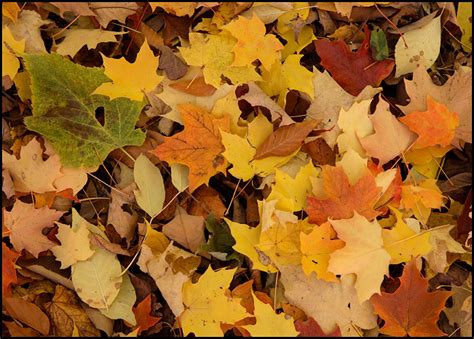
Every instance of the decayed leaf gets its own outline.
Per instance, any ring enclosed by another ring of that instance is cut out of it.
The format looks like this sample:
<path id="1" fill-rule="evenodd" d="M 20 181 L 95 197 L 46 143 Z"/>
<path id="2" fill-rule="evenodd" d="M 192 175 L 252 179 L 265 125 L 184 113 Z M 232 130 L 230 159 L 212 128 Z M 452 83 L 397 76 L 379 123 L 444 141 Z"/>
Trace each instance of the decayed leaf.
<path id="1" fill-rule="evenodd" d="M 19 256 L 19 254 L 11 250 L 2 241 L 2 296 L 6 297 L 11 295 L 11 289 L 10 285 L 18 283 L 17 276 L 17 272 L 15 266 L 15 262 Z"/>
<path id="2" fill-rule="evenodd" d="M 351 185 L 345 172 L 342 167 L 333 167 L 325 165 L 322 169 L 323 187 L 325 195 L 324 198 L 314 197 L 308 197 L 306 210 L 309 216 L 309 221 L 320 225 L 329 219 L 347 219 L 353 216 L 354 211 L 370 220 L 374 219 L 379 214 L 374 208 L 375 204 L 381 195 L 381 190 L 376 185 L 375 179 L 371 173 L 366 170 L 363 176 L 353 185 Z"/>
<path id="3" fill-rule="evenodd" d="M 413 133 L 405 126 L 398 121 L 395 116 L 391 114 L 388 103 L 384 101 L 380 100 L 377 106 L 375 113 L 368 118 L 372 121 L 375 134 L 360 138 L 359 140 L 367 155 L 379 159 L 379 166 L 381 166 L 403 153 L 416 140 L 416 135 Z"/>
<path id="4" fill-rule="evenodd" d="M 115 36 L 119 34 L 123 34 L 125 33 L 108 31 L 97 29 L 77 29 L 68 29 L 60 36 L 65 38 L 59 45 L 56 50 L 56 53 L 63 55 L 70 55 L 72 58 L 85 44 L 88 49 L 95 49 L 99 43 L 108 42 L 116 42 Z"/>
<path id="5" fill-rule="evenodd" d="M 210 177 L 220 172 L 224 172 L 226 165 L 226 160 L 221 154 L 224 148 L 221 142 L 221 138 L 219 130 L 225 131 L 229 131 L 229 117 L 225 116 L 219 119 L 215 119 L 205 110 L 199 107 L 189 104 L 181 104 L 179 108 L 184 122 L 185 128 L 183 132 L 178 133 L 172 137 L 165 138 L 165 142 L 158 146 L 153 152 L 157 156 L 170 164 L 177 163 L 183 164 L 189 167 L 189 188 L 191 192 L 197 188 L 202 184 L 207 184 Z"/>
<path id="6" fill-rule="evenodd" d="M 285 318 L 285 314 L 283 313 L 277 315 L 273 309 L 272 306 L 264 303 L 257 298 L 252 291 L 254 306 L 254 313 L 256 320 L 256 324 L 243 326 L 253 337 L 263 336 L 290 337 L 297 336 L 298 332 L 296 330 L 292 319 Z"/>
<path id="7" fill-rule="evenodd" d="M 412 260 L 405 266 L 402 277 L 400 279 L 400 286 L 393 294 L 382 292 L 382 295 L 374 295 L 371 300 L 376 312 L 385 322 L 384 326 L 380 330 L 382 333 L 393 336 L 442 336 L 446 334 L 438 328 L 436 323 L 446 301 L 453 292 L 443 291 L 427 292 L 428 284 L 427 280 L 422 277 L 416 266 L 415 260 Z"/>
<path id="8" fill-rule="evenodd" d="M 139 189 L 134 190 L 135 197 L 138 204 L 147 214 L 153 217 L 160 213 L 163 207 L 165 196 L 165 191 L 163 179 L 160 171 L 144 154 L 140 154 L 140 156 L 136 159 L 134 167 L 134 179 Z"/>
<path id="9" fill-rule="evenodd" d="M 20 13 L 16 24 L 12 25 L 13 24 L 8 25 L 9 28 L 16 40 L 25 40 L 25 53 L 47 53 L 44 42 L 41 35 L 40 27 L 44 25 L 52 23 L 52 20 L 43 20 L 40 15 L 36 12 L 31 10 L 27 10 L 23 9 Z"/>
<path id="10" fill-rule="evenodd" d="M 33 116 L 24 119 L 28 128 L 44 135 L 51 143 L 59 155 L 63 166 L 80 167 L 91 167 L 99 165 L 113 149 L 128 145 L 141 145 L 145 137 L 144 133 L 134 128 L 137 119 L 141 108 L 141 103 L 122 98 L 109 101 L 105 97 L 91 94 L 99 85 L 108 79 L 101 70 L 94 68 L 88 68 L 75 64 L 56 54 L 44 55 L 23 55 L 25 62 L 32 79 L 33 105 Z M 105 123 L 103 127 L 95 116 L 95 110 L 99 107 L 103 107 L 105 111 Z"/>
<path id="11" fill-rule="evenodd" d="M 71 226 L 60 223 L 56 223 L 58 227 L 57 239 L 61 242 L 61 246 L 56 246 L 51 249 L 57 260 L 61 262 L 61 269 L 66 268 L 76 263 L 76 262 L 86 260 L 92 256 L 94 252 L 90 247 L 90 233 L 88 229 L 88 224 L 78 213 L 74 208 L 72 215 L 73 220 Z"/>
<path id="12" fill-rule="evenodd" d="M 343 336 L 357 336 L 354 325 L 364 329 L 370 329 L 377 326 L 377 317 L 373 313 L 373 307 L 369 301 L 359 303 L 354 285 L 355 275 L 346 275 L 342 277 L 340 283 L 328 282 L 316 278 L 315 273 L 308 276 L 304 273 L 300 266 L 281 266 L 279 269 L 281 273 L 281 281 L 285 288 L 285 296 L 291 304 L 296 306 L 305 312 L 307 316 L 315 319 L 320 326 L 322 330 L 326 335 L 334 331 L 339 327 L 340 331 Z"/>
<path id="13" fill-rule="evenodd" d="M 446 146 L 450 145 L 455 135 L 455 130 L 459 124 L 459 119 L 457 113 L 450 112 L 446 106 L 435 101 L 432 97 L 428 95 L 427 100 L 427 111 L 415 111 L 405 116 L 400 118 L 400 121 L 407 126 L 418 135 L 414 148 L 421 148 L 438 145 L 442 146 Z"/>
<path id="14" fill-rule="evenodd" d="M 109 308 L 118 295 L 123 278 L 121 275 L 121 267 L 116 255 L 103 249 L 96 249 L 94 254 L 87 261 L 80 261 L 71 266 L 71 277 L 76 291 L 81 300 L 90 306 L 96 308 Z"/>
<path id="15" fill-rule="evenodd" d="M 137 320 L 137 325 L 139 328 L 138 335 L 143 331 L 145 331 L 156 324 L 161 318 L 150 315 L 151 309 L 151 294 L 148 294 L 137 306 L 133 308 L 133 311 Z"/>
<path id="16" fill-rule="evenodd" d="M 52 331 L 55 336 L 71 337 L 75 327 L 77 328 L 80 336 L 99 336 L 100 334 L 99 330 L 95 328 L 91 321 L 84 310 L 81 306 L 74 292 L 66 288 L 59 284 L 57 284 L 55 288 L 55 293 L 51 302 L 45 304 L 46 309 L 50 316 L 53 327 Z"/>
<path id="17" fill-rule="evenodd" d="M 2 299 L 2 304 L 5 308 L 8 313 L 11 317 L 24 323 L 41 333 L 42 335 L 47 336 L 50 330 L 50 323 L 49 319 L 45 313 L 37 306 L 35 304 L 18 297 L 7 297 Z"/>
<path id="18" fill-rule="evenodd" d="M 418 67 L 413 73 L 413 80 L 409 81 L 405 80 L 405 87 L 410 99 L 408 106 L 397 106 L 406 114 L 416 111 L 422 112 L 427 110 L 427 99 L 429 94 L 436 102 L 446 105 L 449 111 L 457 113 L 459 118 L 459 125 L 456 129 L 453 141 L 454 146 L 459 147 L 459 141 L 462 140 L 466 142 L 472 143 L 472 86 L 466 85 L 472 83 L 472 69 L 469 67 L 461 67 L 455 71 L 454 75 L 449 78 L 443 86 L 438 86 L 433 83 L 427 71 L 422 67 Z"/>
<path id="19" fill-rule="evenodd" d="M 236 269 L 213 271 L 210 265 L 196 284 L 192 284 L 189 280 L 183 286 L 183 301 L 186 308 L 180 317 L 180 322 L 185 336 L 192 332 L 197 336 L 223 336 L 220 326 L 223 323 L 232 324 L 248 316 L 247 313 L 238 300 L 229 297 L 225 295 L 225 291 L 229 286 Z"/>
<path id="20" fill-rule="evenodd" d="M 456 226 L 452 225 L 444 225 L 430 230 L 436 231 L 431 233 L 430 241 L 433 248 L 433 251 L 424 256 L 428 263 L 430 270 L 435 273 L 445 273 L 449 267 L 449 264 L 447 258 L 447 252 L 454 253 L 466 253 L 466 251 L 461 244 L 454 239 L 450 234 L 450 231 Z"/>
<path id="21" fill-rule="evenodd" d="M 10 231 L 10 240 L 16 250 L 20 251 L 24 248 L 36 257 L 43 251 L 50 249 L 57 244 L 48 239 L 42 232 L 44 228 L 52 227 L 54 222 L 58 220 L 64 213 L 47 207 L 43 207 L 39 209 L 35 209 L 33 204 L 26 204 L 19 200 L 16 200 L 12 210 L 4 214 L 4 221 L 5 225 Z"/>
<path id="22" fill-rule="evenodd" d="M 321 59 L 321 65 L 325 67 L 331 74 L 335 81 L 349 93 L 355 97 L 368 85 L 376 87 L 380 85 L 381 81 L 387 77 L 391 72 L 394 66 L 393 60 L 374 61 L 370 53 L 369 43 L 370 33 L 366 25 L 365 30 L 366 37 L 361 46 L 355 53 L 350 51 L 349 47 L 342 40 L 332 41 L 325 39 L 320 39 L 315 41 L 316 50 Z"/>
<path id="23" fill-rule="evenodd" d="M 293 153 L 293 152 L 301 147 L 305 138 L 316 126 L 319 122 L 312 120 L 309 121 L 283 126 L 279 128 L 265 139 L 265 141 L 257 147 L 256 152 L 253 158 L 257 160 L 271 156 L 286 156 Z"/>
<path id="24" fill-rule="evenodd" d="M 385 274 L 388 275 L 388 267 L 390 260 L 390 255 L 383 247 L 381 228 L 377 221 L 370 222 L 355 211 L 353 218 L 342 220 L 329 220 L 329 221 L 337 233 L 338 238 L 345 242 L 345 246 L 330 254 L 328 271 L 338 274 L 347 274 L 354 273 L 358 276 L 355 285 L 360 303 L 368 300 L 374 294 L 380 292 L 380 287 Z"/>
<path id="25" fill-rule="evenodd" d="M 265 35 L 265 26 L 261 20 L 255 15 L 250 20 L 242 16 L 226 25 L 221 28 L 227 31 L 238 41 L 232 50 L 235 56 L 232 66 L 246 66 L 258 59 L 266 69 L 270 69 L 271 65 L 280 58 L 278 51 L 282 49 L 283 46 L 274 35 Z"/>
<path id="26" fill-rule="evenodd" d="M 424 17 L 418 21 L 403 27 L 399 31 L 403 33 L 403 37 L 400 37 L 395 47 L 395 51 L 396 77 L 412 72 L 421 64 L 427 69 L 433 65 L 439 54 L 441 43 L 441 15 L 433 19 L 434 11 L 432 14 Z"/>
<path id="27" fill-rule="evenodd" d="M 302 257 L 301 260 L 302 268 L 306 275 L 310 275 L 314 271 L 319 279 L 327 281 L 337 281 L 336 277 L 333 273 L 328 271 L 328 266 L 330 254 L 344 246 L 344 242 L 338 239 L 334 239 L 335 235 L 329 222 L 325 222 L 320 226 L 315 226 L 312 231 L 308 234 L 301 233 L 300 236 Z"/>
<path id="28" fill-rule="evenodd" d="M 122 189 L 111 189 L 110 196 L 111 201 L 109 205 L 107 224 L 111 224 L 120 236 L 130 242 L 133 238 L 135 232 L 138 215 L 134 210 L 131 215 L 121 207 L 127 204 L 131 204 L 135 201 L 135 197 L 133 193 L 136 187 L 136 183 L 132 183 Z M 160 189 L 160 183 L 158 180 L 156 189 Z M 151 188 L 153 187 L 147 187 L 147 190 Z"/>
<path id="29" fill-rule="evenodd" d="M 171 239 L 177 242 L 188 249 L 193 253 L 196 253 L 201 245 L 205 242 L 204 231 L 204 218 L 201 216 L 195 216 L 187 214 L 185 210 L 179 206 L 176 208 L 176 214 L 173 220 L 162 227 L 162 232 Z"/>

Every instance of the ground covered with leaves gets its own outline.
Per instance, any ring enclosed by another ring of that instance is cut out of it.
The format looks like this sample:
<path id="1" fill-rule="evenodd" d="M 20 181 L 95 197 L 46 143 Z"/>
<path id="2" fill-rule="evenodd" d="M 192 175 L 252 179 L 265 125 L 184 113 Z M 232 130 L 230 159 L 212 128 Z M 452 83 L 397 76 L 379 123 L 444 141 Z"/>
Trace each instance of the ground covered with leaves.
<path id="1" fill-rule="evenodd" d="M 257 3 L 243 2 L 134 3 L 2 2 L 2 336 L 444 336 L 469 336 L 472 331 L 472 301 L 471 250 L 472 108 L 471 3 L 409 2 L 358 3 L 304 2 Z"/>

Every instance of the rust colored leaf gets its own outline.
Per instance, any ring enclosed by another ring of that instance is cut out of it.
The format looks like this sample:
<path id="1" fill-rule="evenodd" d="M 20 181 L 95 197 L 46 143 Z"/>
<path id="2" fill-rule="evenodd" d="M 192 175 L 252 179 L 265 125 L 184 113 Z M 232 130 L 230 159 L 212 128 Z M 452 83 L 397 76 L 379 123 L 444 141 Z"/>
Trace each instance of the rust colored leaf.
<path id="1" fill-rule="evenodd" d="M 13 318 L 20 321 L 36 330 L 45 336 L 49 334 L 50 322 L 48 318 L 44 312 L 37 306 L 33 303 L 26 301 L 22 298 L 9 297 L 5 298 L 2 298 L 2 302 L 8 314 Z"/>
<path id="2" fill-rule="evenodd" d="M 139 333 L 143 332 L 156 324 L 160 319 L 160 317 L 155 317 L 150 315 L 151 309 L 151 294 L 150 294 L 144 299 L 135 307 L 133 309 L 137 322 L 137 326 L 139 327 Z"/>
<path id="3" fill-rule="evenodd" d="M 40 333 L 33 329 L 28 327 L 22 327 L 15 322 L 13 321 L 4 321 L 3 324 L 5 324 L 11 337 L 39 337 Z"/>
<path id="4" fill-rule="evenodd" d="M 318 138 L 315 140 L 310 142 L 303 145 L 302 151 L 308 153 L 314 162 L 321 165 L 330 165 L 334 166 L 335 164 L 336 157 L 335 153 L 331 147 L 327 143 L 323 138 Z"/>
<path id="5" fill-rule="evenodd" d="M 210 177 L 220 172 L 224 172 L 227 166 L 227 162 L 221 154 L 224 150 L 221 140 L 221 136 L 219 129 L 228 132 L 230 129 L 230 119 L 228 115 L 218 119 L 213 116 L 204 109 L 190 104 L 182 104 L 177 107 L 180 111 L 185 127 L 183 131 L 165 139 L 166 140 L 151 152 L 157 156 L 162 160 L 166 161 L 170 164 L 177 163 L 183 164 L 189 167 L 189 189 L 192 192 L 202 184 L 207 184 Z"/>
<path id="6" fill-rule="evenodd" d="M 272 156 L 285 156 L 290 154 L 302 146 L 304 140 L 307 136 L 316 126 L 319 122 L 315 120 L 311 120 L 300 123 L 295 123 L 290 125 L 282 126 L 271 134 L 268 137 L 257 149 L 254 159 L 260 159 Z"/>
<path id="7" fill-rule="evenodd" d="M 210 187 L 203 186 L 196 190 L 194 195 L 196 199 L 191 201 L 191 204 L 188 210 L 189 214 L 197 216 L 203 216 L 206 220 L 210 212 L 217 218 L 223 218 L 226 208 L 221 200 L 217 191 Z"/>
<path id="8" fill-rule="evenodd" d="M 341 333 L 339 328 L 328 334 L 324 333 L 318 323 L 310 316 L 306 321 L 298 320 L 295 323 L 295 327 L 298 332 L 300 332 L 299 337 L 340 337 Z"/>
<path id="9" fill-rule="evenodd" d="M 11 295 L 11 290 L 10 285 L 18 283 L 17 276 L 15 267 L 14 263 L 19 256 L 19 254 L 11 250 L 2 242 L 2 295 L 5 297 Z"/>
<path id="10" fill-rule="evenodd" d="M 380 197 L 381 189 L 377 187 L 373 176 L 370 172 L 366 172 L 353 186 L 350 185 L 349 180 L 342 167 L 338 167 L 324 166 L 322 170 L 323 184 L 323 188 L 326 195 L 326 199 L 319 199 L 315 197 L 308 197 L 307 204 L 307 212 L 309 216 L 309 221 L 319 225 L 327 221 L 328 218 L 335 219 L 347 219 L 352 217 L 355 210 L 370 221 L 379 214 L 373 207 Z"/>
<path id="11" fill-rule="evenodd" d="M 342 40 L 332 41 L 325 39 L 319 39 L 314 42 L 316 50 L 321 59 L 321 65 L 330 72 L 335 81 L 349 93 L 355 97 L 368 85 L 375 87 L 379 86 L 382 80 L 386 78 L 391 72 L 395 64 L 393 60 L 386 59 L 382 61 L 376 61 L 372 58 L 370 48 L 370 30 L 365 25 L 365 32 L 366 36 L 360 48 L 355 52 L 351 52 L 348 46 Z"/>
<path id="12" fill-rule="evenodd" d="M 374 306 L 376 312 L 385 322 L 384 326 L 380 329 L 381 333 L 393 336 L 443 336 L 446 334 L 438 328 L 437 323 L 440 313 L 444 307 L 446 301 L 452 294 L 452 292 L 446 291 L 442 291 L 428 292 L 428 280 L 422 277 L 416 266 L 415 259 L 405 265 L 402 277 L 400 279 L 400 286 L 393 294 L 382 292 L 382 295 L 373 295 L 370 300 Z"/>
<path id="13" fill-rule="evenodd" d="M 217 90 L 213 86 L 206 84 L 203 77 L 198 77 L 195 79 L 187 80 L 183 80 L 178 82 L 172 83 L 169 86 L 177 90 L 191 95 L 203 97 L 210 96 Z"/>

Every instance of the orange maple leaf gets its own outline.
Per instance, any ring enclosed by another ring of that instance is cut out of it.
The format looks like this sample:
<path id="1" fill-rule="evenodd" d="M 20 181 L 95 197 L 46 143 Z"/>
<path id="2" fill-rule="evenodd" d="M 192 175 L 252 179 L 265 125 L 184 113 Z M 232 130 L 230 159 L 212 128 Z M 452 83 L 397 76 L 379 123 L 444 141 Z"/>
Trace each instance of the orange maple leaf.
<path id="1" fill-rule="evenodd" d="M 16 271 L 14 263 L 19 256 L 19 254 L 11 250 L 2 242 L 2 296 L 11 296 L 11 290 L 10 285 L 18 282 L 17 277 Z"/>
<path id="2" fill-rule="evenodd" d="M 446 291 L 436 291 L 431 293 L 427 292 L 428 285 L 428 281 L 422 277 L 416 266 L 415 260 L 406 264 L 400 282 L 400 286 L 393 294 L 382 292 L 382 295 L 374 294 L 370 300 L 374 306 L 376 312 L 385 322 L 384 326 L 380 329 L 381 333 L 393 336 L 433 336 L 433 337 L 446 335 L 437 326 L 439 315 L 443 308 L 447 299 L 452 295 L 452 292 Z"/>
<path id="3" fill-rule="evenodd" d="M 151 309 L 151 294 L 149 294 L 135 307 L 133 307 L 133 312 L 135 316 L 139 330 L 138 334 L 148 329 L 156 324 L 161 318 L 159 317 L 155 317 L 150 315 Z"/>
<path id="4" fill-rule="evenodd" d="M 400 118 L 400 121 L 408 127 L 419 136 L 412 149 L 417 149 L 436 145 L 449 146 L 454 137 L 456 128 L 459 124 L 458 114 L 454 112 L 450 112 L 446 106 L 434 100 L 428 94 L 427 99 L 427 111 L 416 111 Z"/>
<path id="5" fill-rule="evenodd" d="M 166 161 L 170 164 L 179 163 L 189 167 L 189 188 L 191 192 L 197 188 L 202 184 L 207 184 L 210 177 L 220 172 L 224 172 L 227 166 L 227 162 L 221 154 L 225 149 L 221 141 L 221 136 L 219 129 L 226 132 L 230 131 L 230 118 L 227 114 L 221 118 L 217 118 L 213 116 L 206 110 L 200 107 L 190 104 L 182 104 L 177 107 L 181 114 L 184 125 L 184 131 L 164 139 L 166 140 L 151 152 L 157 156 L 162 160 Z"/>
<path id="6" fill-rule="evenodd" d="M 309 216 L 309 222 L 319 224 L 326 222 L 328 218 L 335 219 L 347 219 L 352 217 L 355 210 L 370 221 L 380 213 L 374 210 L 374 206 L 380 197 L 381 191 L 376 185 L 374 177 L 368 170 L 355 185 L 351 186 L 348 178 L 342 167 L 323 166 L 322 170 L 323 184 L 323 188 L 326 195 L 326 199 L 319 199 L 315 197 L 308 197 L 306 210 Z"/>

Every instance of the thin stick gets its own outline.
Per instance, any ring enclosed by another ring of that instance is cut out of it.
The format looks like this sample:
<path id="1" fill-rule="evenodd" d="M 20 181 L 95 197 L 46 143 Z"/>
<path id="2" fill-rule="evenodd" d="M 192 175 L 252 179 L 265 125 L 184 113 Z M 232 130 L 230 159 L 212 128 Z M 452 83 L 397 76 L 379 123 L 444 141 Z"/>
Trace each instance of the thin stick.
<path id="1" fill-rule="evenodd" d="M 76 21 L 82 16 L 80 15 L 79 15 L 74 19 L 67 25 L 57 33 L 51 36 L 53 39 L 56 36 L 61 34 L 62 33 Z"/>
<path id="2" fill-rule="evenodd" d="M 389 23 L 396 31 L 401 37 L 404 43 L 406 49 L 408 46 L 405 39 L 404 38 L 403 34 L 395 24 L 381 11 L 377 4 L 375 4 L 375 7 L 379 12 Z"/>
<path id="3" fill-rule="evenodd" d="M 226 216 L 229 211 L 230 207 L 232 204 L 235 198 L 236 193 L 239 185 L 242 179 L 239 179 L 239 180 L 235 188 L 230 202 L 224 214 L 224 216 L 225 214 Z"/>

